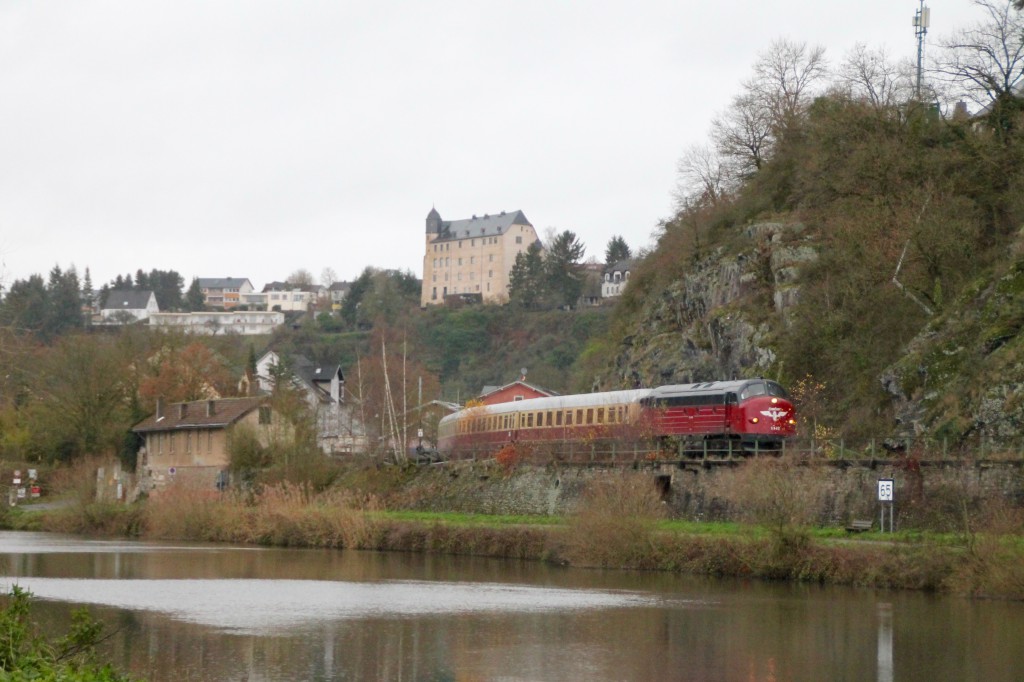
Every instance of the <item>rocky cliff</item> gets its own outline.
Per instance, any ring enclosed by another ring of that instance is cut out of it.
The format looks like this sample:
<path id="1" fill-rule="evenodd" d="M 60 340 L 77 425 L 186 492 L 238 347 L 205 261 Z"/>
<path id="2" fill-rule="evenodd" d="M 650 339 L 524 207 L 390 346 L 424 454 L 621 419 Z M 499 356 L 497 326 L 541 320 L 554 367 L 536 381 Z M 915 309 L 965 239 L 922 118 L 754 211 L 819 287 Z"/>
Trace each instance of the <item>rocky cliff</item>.
<path id="1" fill-rule="evenodd" d="M 633 334 L 623 339 L 607 384 L 611 386 L 652 385 L 692 382 L 771 374 L 777 367 L 777 354 L 773 347 L 773 339 L 800 295 L 799 276 L 800 266 L 817 259 L 816 247 L 801 223 L 757 223 L 746 228 L 739 249 L 730 251 L 723 246 L 696 262 L 685 276 L 644 300 Z"/>

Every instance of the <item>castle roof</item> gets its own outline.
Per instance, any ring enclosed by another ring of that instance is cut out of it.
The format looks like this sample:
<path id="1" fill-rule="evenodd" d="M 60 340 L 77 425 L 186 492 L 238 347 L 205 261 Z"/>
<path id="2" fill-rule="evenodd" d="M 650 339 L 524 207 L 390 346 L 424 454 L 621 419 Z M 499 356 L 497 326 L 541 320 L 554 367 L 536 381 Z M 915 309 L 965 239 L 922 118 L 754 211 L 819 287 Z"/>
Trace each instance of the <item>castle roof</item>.
<path id="1" fill-rule="evenodd" d="M 441 230 L 433 241 L 438 242 L 503 235 L 514 225 L 532 225 L 520 209 L 512 212 L 503 211 L 498 214 L 491 215 L 475 216 L 469 219 L 441 222 Z M 436 210 L 432 210 L 428 218 L 436 214 Z"/>

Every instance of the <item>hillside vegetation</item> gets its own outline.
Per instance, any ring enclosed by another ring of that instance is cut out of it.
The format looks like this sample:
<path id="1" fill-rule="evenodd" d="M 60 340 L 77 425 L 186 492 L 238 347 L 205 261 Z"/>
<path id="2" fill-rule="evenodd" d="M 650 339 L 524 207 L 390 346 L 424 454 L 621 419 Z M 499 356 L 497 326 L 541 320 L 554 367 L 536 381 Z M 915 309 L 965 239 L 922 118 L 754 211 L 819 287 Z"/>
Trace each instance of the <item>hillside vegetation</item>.
<path id="1" fill-rule="evenodd" d="M 712 132 L 714 147 L 688 152 L 679 165 L 684 180 L 679 211 L 665 224 L 615 316 L 609 340 L 619 349 L 603 373 L 604 385 L 630 385 L 638 375 L 645 384 L 720 379 L 724 373 L 767 374 L 798 390 L 807 428 L 816 423 L 820 436 L 938 436 L 963 444 L 984 437 L 1019 441 L 1024 435 L 1024 337 L 1024 229 L 1024 102 L 1009 88 L 989 92 L 988 108 L 975 117 L 944 115 L 940 107 L 901 96 L 895 85 L 886 99 L 869 95 L 883 80 L 861 68 L 858 78 L 828 77 L 821 64 L 822 55 L 802 45 L 776 43 L 755 68 L 755 75 Z M 789 110 L 769 112 L 761 149 L 728 147 L 730 117 L 749 97 L 781 96 L 792 94 Z M 1024 39 L 1021 17 L 1009 9 L 1010 37 L 1018 46 Z M 780 63 L 808 79 L 785 89 L 786 70 L 771 72 Z M 1007 66 L 1018 82 L 1024 75 L 1020 59 Z M 865 65 L 864 48 L 843 65 Z M 814 92 L 797 87 L 816 80 L 821 84 Z"/>

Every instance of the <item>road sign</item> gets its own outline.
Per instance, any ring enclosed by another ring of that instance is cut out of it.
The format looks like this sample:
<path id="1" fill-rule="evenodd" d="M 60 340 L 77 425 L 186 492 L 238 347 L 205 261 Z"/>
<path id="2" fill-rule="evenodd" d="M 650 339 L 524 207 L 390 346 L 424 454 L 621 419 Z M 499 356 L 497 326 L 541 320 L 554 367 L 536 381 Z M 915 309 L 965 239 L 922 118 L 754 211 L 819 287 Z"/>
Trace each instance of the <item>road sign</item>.
<path id="1" fill-rule="evenodd" d="M 894 501 L 894 479 L 878 479 L 878 500 L 884 502 L 890 502 Z"/>

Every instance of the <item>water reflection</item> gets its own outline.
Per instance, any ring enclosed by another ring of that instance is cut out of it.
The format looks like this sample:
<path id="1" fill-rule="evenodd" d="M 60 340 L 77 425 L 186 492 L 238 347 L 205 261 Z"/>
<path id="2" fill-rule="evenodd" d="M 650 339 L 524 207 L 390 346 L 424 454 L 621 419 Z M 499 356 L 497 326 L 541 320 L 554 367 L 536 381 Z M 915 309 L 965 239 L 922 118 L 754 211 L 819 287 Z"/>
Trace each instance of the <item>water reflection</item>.
<path id="1" fill-rule="evenodd" d="M 86 603 L 118 633 L 108 644 L 115 663 L 148 680 L 739 680 L 750 682 L 813 680 L 1024 680 L 1024 608 L 1021 604 L 970 601 L 917 594 L 695 579 L 665 574 L 571 570 L 523 562 L 397 554 L 132 543 L 98 543 L 46 535 L 0 533 L 0 583 L 16 580 L 44 598 L 40 620 L 55 627 L 65 624 L 69 603 Z"/>
<path id="2" fill-rule="evenodd" d="M 893 632 L 892 623 L 893 617 L 892 604 L 883 602 L 877 605 L 878 613 L 878 649 L 877 658 L 878 662 L 877 677 L 877 682 L 893 682 Z"/>

